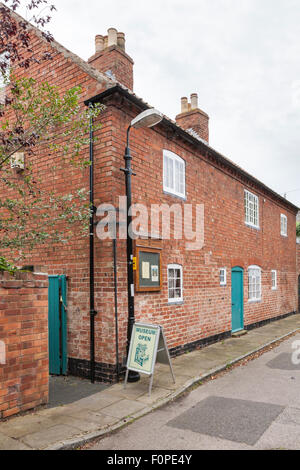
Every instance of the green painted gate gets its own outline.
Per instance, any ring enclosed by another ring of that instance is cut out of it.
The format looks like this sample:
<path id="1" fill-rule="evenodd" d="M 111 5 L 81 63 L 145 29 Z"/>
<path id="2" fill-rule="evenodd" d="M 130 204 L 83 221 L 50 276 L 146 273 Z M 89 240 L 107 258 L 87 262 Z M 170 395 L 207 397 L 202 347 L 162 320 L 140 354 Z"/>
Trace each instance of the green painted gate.
<path id="1" fill-rule="evenodd" d="M 231 285 L 232 307 L 232 332 L 236 332 L 244 329 L 244 307 L 243 302 L 244 304 L 243 285 L 243 269 L 239 267 L 232 268 L 231 281 Z"/>
<path id="2" fill-rule="evenodd" d="M 66 375 L 67 371 L 67 314 L 66 310 L 67 300 L 67 284 L 65 275 L 57 275 L 55 276 L 49 276 L 48 308 L 49 347 L 49 373 L 53 375 Z"/>

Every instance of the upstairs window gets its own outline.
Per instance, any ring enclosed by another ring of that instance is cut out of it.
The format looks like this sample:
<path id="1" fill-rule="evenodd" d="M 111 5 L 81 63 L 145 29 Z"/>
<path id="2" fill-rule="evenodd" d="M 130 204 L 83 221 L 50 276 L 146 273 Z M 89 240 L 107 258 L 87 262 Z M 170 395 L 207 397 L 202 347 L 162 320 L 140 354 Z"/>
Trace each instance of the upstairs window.
<path id="1" fill-rule="evenodd" d="M 183 301 L 183 286 L 182 265 L 172 264 L 168 266 L 168 300 L 170 303 L 179 302 Z"/>
<path id="2" fill-rule="evenodd" d="M 287 236 L 287 217 L 283 214 L 281 214 L 281 235 L 283 236 Z"/>
<path id="3" fill-rule="evenodd" d="M 165 192 L 184 198 L 185 198 L 185 164 L 184 160 L 177 155 L 167 150 L 164 150 L 163 155 L 163 188 Z"/>
<path id="4" fill-rule="evenodd" d="M 277 288 L 277 272 L 276 270 L 272 270 L 271 272 L 272 276 L 272 290 L 276 290 Z"/>
<path id="5" fill-rule="evenodd" d="M 259 200 L 257 196 L 250 192 L 246 190 L 244 192 L 244 198 L 245 218 L 245 222 L 246 224 L 256 228 L 259 228 Z"/>
<path id="6" fill-rule="evenodd" d="M 250 266 L 248 269 L 248 300 L 251 301 L 260 301 L 261 299 L 261 268 L 257 266 Z"/>

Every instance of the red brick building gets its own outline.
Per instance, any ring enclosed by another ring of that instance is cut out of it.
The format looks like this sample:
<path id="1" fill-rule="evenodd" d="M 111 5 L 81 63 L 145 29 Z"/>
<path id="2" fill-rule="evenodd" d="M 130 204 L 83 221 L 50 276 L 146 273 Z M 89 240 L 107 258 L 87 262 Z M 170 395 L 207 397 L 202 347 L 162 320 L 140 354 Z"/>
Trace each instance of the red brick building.
<path id="1" fill-rule="evenodd" d="M 182 98 L 181 111 L 174 121 L 166 117 L 152 129 L 131 129 L 132 168 L 135 174 L 132 179 L 133 202 L 158 212 L 158 205 L 173 206 L 175 214 L 184 213 L 185 205 L 193 205 L 192 228 L 196 226 L 196 206 L 201 207 L 201 246 L 197 249 L 187 249 L 187 238 L 175 239 L 176 222 L 172 215 L 170 239 L 165 239 L 161 233 L 152 233 L 150 223 L 143 227 L 143 235 L 134 242 L 136 252 L 146 247 L 160 255 L 161 263 L 158 275 L 162 285 L 152 291 L 135 291 L 135 320 L 163 325 L 172 356 L 180 354 L 230 336 L 235 331 L 257 327 L 275 319 L 295 313 L 297 309 L 297 290 L 295 217 L 299 209 L 209 146 L 209 119 L 207 114 L 199 108 L 197 94 L 192 94 L 190 104 L 187 98 Z M 126 52 L 124 35 L 111 28 L 106 37 L 96 36 L 96 52 L 86 63 L 57 43 L 51 44 L 53 59 L 49 64 L 36 64 L 30 74 L 58 85 L 63 91 L 75 85 L 82 85 L 82 107 L 91 102 L 101 102 L 107 107 L 100 117 L 102 128 L 97 133 L 97 141 L 94 145 L 94 190 L 95 206 L 105 203 L 118 207 L 119 197 L 125 195 L 124 175 L 121 171 L 126 141 L 126 131 L 133 118 L 151 107 L 133 93 L 133 61 Z M 116 262 L 117 270 L 117 305 L 115 299 L 113 243 L 111 239 L 101 240 L 95 237 L 95 316 L 95 343 L 96 379 L 112 381 L 116 376 L 116 361 L 122 366 L 126 357 L 127 321 L 127 282 L 126 241 L 118 238 Z M 67 275 L 68 283 L 67 309 L 68 323 L 68 367 L 71 374 L 89 377 L 90 369 L 89 254 L 88 240 L 77 239 L 76 234 L 67 246 L 45 247 L 31 255 L 30 264 L 41 266 L 49 274 Z M 55 177 L 50 176 L 49 168 L 53 165 L 53 155 L 41 151 L 34 167 L 37 174 L 49 189 L 63 193 L 75 188 L 89 187 L 89 172 L 67 168 L 62 162 L 56 162 Z M 33 27 L 36 50 L 49 47 Z M 118 321 L 118 362 L 116 356 L 116 306 Z M 138 274 L 147 279 L 147 261 Z M 159 226 L 161 232 L 165 225 L 163 220 Z M 150 272 L 156 280 L 157 271 Z"/>

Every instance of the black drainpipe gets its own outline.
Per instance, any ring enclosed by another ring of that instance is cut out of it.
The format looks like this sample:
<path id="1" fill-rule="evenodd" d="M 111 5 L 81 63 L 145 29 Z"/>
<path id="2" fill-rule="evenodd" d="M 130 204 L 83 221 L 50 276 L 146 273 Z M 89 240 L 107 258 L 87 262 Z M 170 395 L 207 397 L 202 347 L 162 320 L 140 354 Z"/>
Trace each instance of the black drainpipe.
<path id="1" fill-rule="evenodd" d="M 94 187 L 93 183 L 94 181 L 93 174 L 94 166 L 93 143 L 93 119 L 90 115 L 90 168 L 89 179 L 90 201 L 90 206 L 91 214 L 90 212 L 89 231 L 89 240 L 90 282 L 90 377 L 91 383 L 95 383 L 95 316 L 98 314 L 95 310 L 95 298 L 94 291 L 95 293 L 94 276 L 94 215 L 95 211 L 94 200 Z M 93 104 L 89 104 L 90 109 Z"/>
<path id="2" fill-rule="evenodd" d="M 114 238 L 113 241 L 113 248 L 114 270 L 114 290 L 115 312 L 115 329 L 116 351 L 116 374 L 117 382 L 119 382 L 120 371 L 119 368 L 119 342 L 118 321 L 118 292 L 117 271 L 117 247 L 116 238 Z"/>

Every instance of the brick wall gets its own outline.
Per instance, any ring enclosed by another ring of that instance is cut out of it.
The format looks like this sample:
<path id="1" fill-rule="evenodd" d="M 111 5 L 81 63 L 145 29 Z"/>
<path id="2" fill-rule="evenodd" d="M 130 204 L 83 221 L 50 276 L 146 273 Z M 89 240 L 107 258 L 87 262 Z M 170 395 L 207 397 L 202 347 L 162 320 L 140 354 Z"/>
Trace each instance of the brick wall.
<path id="1" fill-rule="evenodd" d="M 5 418 L 23 411 L 31 409 L 39 405 L 46 404 L 48 400 L 48 379 L 49 375 L 48 366 L 48 277 L 31 274 L 19 274 L 16 278 L 5 274 L 0 274 L 0 355 L 0 419 Z"/>

